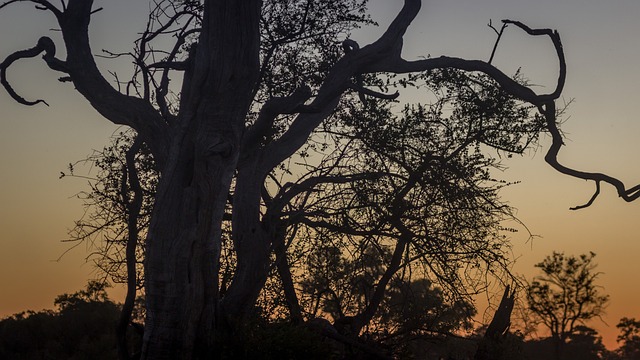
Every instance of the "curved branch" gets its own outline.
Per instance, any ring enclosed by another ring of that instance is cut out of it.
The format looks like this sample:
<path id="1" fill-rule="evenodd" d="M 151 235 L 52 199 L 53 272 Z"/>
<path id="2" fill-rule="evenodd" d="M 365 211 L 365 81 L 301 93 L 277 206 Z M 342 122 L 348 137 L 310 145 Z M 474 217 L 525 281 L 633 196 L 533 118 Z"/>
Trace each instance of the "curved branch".
<path id="1" fill-rule="evenodd" d="M 0 65 L 0 82 L 5 89 L 14 100 L 23 105 L 32 106 L 42 102 L 49 107 L 47 102 L 41 99 L 33 101 L 26 100 L 15 91 L 7 80 L 6 75 L 7 68 L 17 60 L 35 57 L 44 52 L 43 58 L 51 69 L 63 72 L 67 72 L 67 64 L 55 57 L 56 48 L 52 40 L 47 37 L 41 37 L 38 41 L 35 47 L 28 49 L 15 52 L 9 55 Z"/>
<path id="2" fill-rule="evenodd" d="M 564 87 L 566 79 L 566 62 L 562 44 L 559 34 L 557 31 L 549 29 L 532 29 L 519 21 L 507 20 L 503 20 L 503 24 L 513 24 L 522 29 L 530 35 L 535 36 L 545 35 L 550 37 L 554 45 L 558 59 L 560 69 L 556 87 L 553 93 L 543 96 L 554 99 L 558 99 Z"/>
<path id="3" fill-rule="evenodd" d="M 479 60 L 468 60 L 455 57 L 441 56 L 437 58 L 432 58 L 414 61 L 409 61 L 399 58 L 382 63 L 376 64 L 367 69 L 370 72 L 376 72 L 380 71 L 396 73 L 400 74 L 414 72 L 421 72 L 438 69 L 451 68 L 467 71 L 475 71 L 484 73 L 493 79 L 501 86 L 503 90 L 517 98 L 535 105 L 542 105 L 548 98 L 555 99 L 550 95 L 539 95 L 529 88 L 519 83 L 495 67 L 486 62 Z"/>
<path id="4" fill-rule="evenodd" d="M 588 202 L 583 205 L 581 205 L 570 208 L 570 210 L 577 210 L 581 209 L 586 208 L 592 205 L 593 203 L 599 195 L 600 193 L 600 181 L 595 181 L 596 185 L 596 189 L 594 193 Z"/>
<path id="5" fill-rule="evenodd" d="M 558 32 L 550 29 L 532 29 L 519 21 L 503 20 L 504 24 L 512 24 L 522 29 L 530 35 L 534 36 L 545 35 L 550 37 L 555 48 L 559 63 L 559 75 L 555 89 L 552 93 L 539 95 L 525 85 L 519 83 L 488 62 L 477 60 L 469 60 L 453 57 L 444 56 L 415 61 L 408 61 L 401 58 L 398 52 L 397 56 L 383 58 L 379 61 L 370 65 L 365 71 L 370 72 L 382 72 L 403 73 L 425 71 L 443 68 L 453 68 L 466 71 L 476 71 L 484 73 L 494 79 L 505 91 L 521 100 L 540 106 L 551 100 L 558 99 L 564 87 L 566 78 L 566 62 L 563 47 Z"/>
<path id="6" fill-rule="evenodd" d="M 126 125 L 135 129 L 144 142 L 150 147 L 155 159 L 161 168 L 166 159 L 169 146 L 168 125 L 151 103 L 143 99 L 122 94 L 111 86 L 107 80 L 103 77 L 95 62 L 90 45 L 88 33 L 89 23 L 92 12 L 93 0 L 68 0 L 67 9 L 59 20 L 67 52 L 67 62 L 70 76 L 77 91 L 85 97 L 97 111 L 107 119 L 115 124 Z"/>
<path id="7" fill-rule="evenodd" d="M 393 48 L 398 50 L 397 54 L 399 55 L 402 43 L 402 38 L 411 22 L 414 20 L 421 8 L 421 0 L 405 0 L 404 6 L 385 32 L 376 42 L 368 46 L 381 47 L 389 49 Z"/>
<path id="8" fill-rule="evenodd" d="M 392 58 L 399 58 L 402 46 L 402 38 L 407 28 L 418 12 L 421 6 L 421 0 L 405 0 L 404 6 L 382 36 L 375 42 L 362 48 L 354 41 L 348 40 L 342 43 L 347 54 L 335 64 L 323 83 L 310 107 L 314 109 L 313 113 L 302 114 L 298 115 L 289 128 L 279 139 L 271 144 L 267 150 L 270 154 L 269 158 L 265 160 L 264 167 L 270 169 L 293 154 L 307 139 L 314 129 L 332 113 L 339 102 L 341 96 L 349 87 L 353 76 L 373 71 L 367 71 L 370 66 L 385 59 Z"/>
<path id="9" fill-rule="evenodd" d="M 56 17 L 59 17 L 62 13 L 61 11 L 48 1 L 46 0 L 12 0 L 6 2 L 2 4 L 0 4 L 0 9 L 17 2 L 30 2 L 36 4 L 36 8 L 42 10 L 48 10 L 52 12 Z M 64 2 L 63 5 L 64 7 Z"/>
<path id="10" fill-rule="evenodd" d="M 624 201 L 629 202 L 633 201 L 640 197 L 640 184 L 627 189 L 623 182 L 616 178 L 602 173 L 595 173 L 579 171 L 565 166 L 559 163 L 558 156 L 560 149 L 564 143 L 560 132 L 556 123 L 556 110 L 554 102 L 550 101 L 541 109 L 547 121 L 547 127 L 551 134 L 552 138 L 552 143 L 545 157 L 545 161 L 555 169 L 562 173 L 573 177 L 596 182 L 596 191 L 587 204 L 579 206 L 573 207 L 572 210 L 582 209 L 591 205 L 595 200 L 599 194 L 600 184 L 602 182 L 612 185 L 616 190 L 618 194 Z"/>
<path id="11" fill-rule="evenodd" d="M 255 122 L 248 130 L 243 140 L 243 147 L 245 151 L 253 149 L 260 144 L 263 136 L 269 136 L 269 132 L 272 131 L 272 125 L 278 115 L 285 114 L 291 114 L 295 112 L 300 112 L 302 106 L 311 96 L 311 89 L 305 85 L 297 88 L 288 96 L 280 97 L 274 97 L 270 99 L 263 105 Z"/>

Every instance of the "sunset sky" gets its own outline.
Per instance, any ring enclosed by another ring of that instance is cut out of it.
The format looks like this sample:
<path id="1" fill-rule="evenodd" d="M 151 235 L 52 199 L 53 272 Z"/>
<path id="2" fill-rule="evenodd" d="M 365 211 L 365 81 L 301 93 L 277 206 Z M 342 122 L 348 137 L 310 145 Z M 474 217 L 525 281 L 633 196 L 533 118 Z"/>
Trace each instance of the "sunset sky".
<path id="1" fill-rule="evenodd" d="M 404 58 L 446 55 L 488 60 L 496 35 L 486 26 L 490 18 L 496 24 L 504 18 L 522 21 L 532 27 L 558 29 L 562 38 L 567 59 L 568 75 L 564 95 L 567 102 L 574 98 L 562 128 L 568 139 L 560 157 L 565 164 L 583 170 L 606 172 L 633 186 L 640 181 L 640 164 L 635 160 L 640 149 L 640 115 L 637 108 L 640 103 L 640 21 L 640 0 L 441 0 L 423 2 L 422 11 L 409 29 L 404 42 Z M 117 128 L 95 112 L 70 84 L 57 82 L 59 75 L 47 69 L 39 57 L 13 65 L 9 70 L 9 79 L 20 94 L 30 99 L 44 98 L 51 106 L 24 107 L 13 102 L 4 90 L 0 90 L 0 317 L 27 309 L 38 310 L 51 307 L 55 295 L 80 290 L 95 273 L 91 263 L 84 261 L 91 249 L 81 245 L 56 261 L 69 247 L 67 231 L 83 213 L 82 203 L 73 196 L 86 188 L 86 179 L 57 178 L 70 162 L 82 159 L 94 149 L 101 149 Z M 640 202 L 626 204 L 607 186 L 592 207 L 570 212 L 569 207 L 585 203 L 595 190 L 593 184 L 561 175 L 545 164 L 543 158 L 550 141 L 544 137 L 539 148 L 522 157 L 504 163 L 510 168 L 498 176 L 507 180 L 521 182 L 503 191 L 503 198 L 518 210 L 518 217 L 536 237 L 532 241 L 524 229 L 512 236 L 514 255 L 518 260 L 513 270 L 530 278 L 536 274 L 534 265 L 555 250 L 577 255 L 595 251 L 602 290 L 612 298 L 603 322 L 596 320 L 588 324 L 601 332 L 608 347 L 615 347 L 616 325 L 622 316 L 640 318 L 640 290 L 637 278 L 640 273 Z M 520 68 L 539 93 L 552 91 L 557 75 L 557 62 L 552 45 L 547 37 L 531 38 L 515 27 L 509 27 L 499 47 L 494 64 L 510 75 Z M 146 0 L 95 1 L 103 10 L 95 14 L 91 26 L 94 54 L 104 49 L 120 52 L 130 51 L 133 41 L 143 28 L 148 8 Z M 33 47 L 41 34 L 58 38 L 52 16 L 27 4 L 14 4 L 0 11 L 0 60 L 14 51 Z M 356 32 L 352 38 L 364 46 L 381 33 L 403 4 L 401 0 L 372 0 L 370 13 L 382 26 Z M 101 69 L 127 74 L 128 64 L 100 60 Z M 122 291 L 114 291 L 114 300 L 123 301 Z M 401 93 L 406 98 L 414 95 Z"/>

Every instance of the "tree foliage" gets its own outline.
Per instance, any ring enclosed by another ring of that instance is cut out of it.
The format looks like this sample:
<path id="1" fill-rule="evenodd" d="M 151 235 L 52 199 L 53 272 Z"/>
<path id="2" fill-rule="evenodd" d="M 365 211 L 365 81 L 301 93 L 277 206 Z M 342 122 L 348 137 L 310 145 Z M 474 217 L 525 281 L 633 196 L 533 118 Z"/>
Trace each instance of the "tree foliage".
<path id="1" fill-rule="evenodd" d="M 603 314 L 609 297 L 602 294 L 596 281 L 600 273 L 595 271 L 596 265 L 593 261 L 595 256 L 594 252 L 578 256 L 566 256 L 562 253 L 554 252 L 535 266 L 542 271 L 543 275 L 536 277 L 528 287 L 527 298 L 531 310 L 536 314 L 540 321 L 551 333 L 552 337 L 556 344 L 556 356 L 560 357 L 566 343 L 584 323 Z"/>
<path id="2" fill-rule="evenodd" d="M 22 312 L 0 320 L 0 357 L 4 359 L 30 359 L 59 358 L 80 360 L 99 359 L 111 360 L 117 358 L 115 334 L 114 330 L 120 313 L 120 306 L 109 299 L 105 290 L 106 284 L 94 281 L 90 281 L 85 289 L 72 294 L 62 294 L 55 298 L 56 311 L 48 310 L 38 312 L 30 311 Z M 130 332 L 128 336 L 132 347 L 139 347 L 142 338 L 135 332 Z"/>
<path id="3" fill-rule="evenodd" d="M 82 201 L 85 211 L 82 217 L 76 221 L 69 233 L 69 242 L 84 242 L 90 244 L 93 251 L 89 257 L 93 259 L 96 267 L 114 283 L 127 283 L 128 277 L 126 266 L 126 249 L 130 231 L 128 227 L 129 220 L 132 215 L 128 205 L 135 195 L 130 182 L 127 167 L 127 154 L 133 146 L 135 135 L 130 131 L 122 131 L 113 136 L 111 143 L 99 151 L 95 151 L 85 159 L 69 164 L 67 170 L 61 173 L 60 178 L 73 177 L 87 181 L 88 190 L 81 191 L 75 196 Z M 143 146 L 136 151 L 134 159 L 136 174 L 142 195 L 141 209 L 136 212 L 136 264 L 137 276 L 134 282 L 141 289 L 144 284 L 144 270 L 142 263 L 144 256 L 144 243 L 153 207 L 153 198 L 157 189 L 158 175 L 154 161 L 147 147 Z"/>
<path id="4" fill-rule="evenodd" d="M 623 317 L 616 326 L 621 331 L 617 338 L 617 341 L 620 345 L 616 352 L 621 360 L 628 360 L 640 358 L 640 321 L 638 321 L 634 318 Z"/>

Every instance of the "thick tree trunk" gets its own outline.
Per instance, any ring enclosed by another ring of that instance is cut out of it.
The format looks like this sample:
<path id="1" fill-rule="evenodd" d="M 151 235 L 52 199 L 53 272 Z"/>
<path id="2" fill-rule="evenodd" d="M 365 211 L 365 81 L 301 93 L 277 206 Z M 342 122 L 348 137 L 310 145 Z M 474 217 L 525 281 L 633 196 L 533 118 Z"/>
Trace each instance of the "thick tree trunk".
<path id="1" fill-rule="evenodd" d="M 232 0 L 206 0 L 201 35 L 189 68 L 185 74 L 178 120 L 172 130 L 172 138 L 167 162 L 162 171 L 147 242 L 146 261 L 146 288 L 147 310 L 142 359 L 194 359 L 212 358 L 218 317 L 218 277 L 222 221 L 232 179 L 237 167 L 242 133 L 259 71 L 259 33 L 258 28 L 261 2 L 257 0 L 238 1 Z"/>
<path id="2" fill-rule="evenodd" d="M 564 354 L 565 340 L 559 337 L 551 337 L 553 338 L 554 352 L 555 360 L 563 360 L 564 358 Z"/>
<path id="3" fill-rule="evenodd" d="M 162 181 L 147 242 L 146 263 L 146 282 L 147 314 L 144 339 L 143 359 L 181 359 L 204 358 L 210 352 L 213 345 L 218 286 L 217 279 L 222 217 L 229 187 L 235 166 L 235 156 L 220 156 L 214 160 L 195 160 L 193 164 L 180 162 L 174 171 Z M 192 173 L 194 169 L 206 169 L 203 173 Z"/>

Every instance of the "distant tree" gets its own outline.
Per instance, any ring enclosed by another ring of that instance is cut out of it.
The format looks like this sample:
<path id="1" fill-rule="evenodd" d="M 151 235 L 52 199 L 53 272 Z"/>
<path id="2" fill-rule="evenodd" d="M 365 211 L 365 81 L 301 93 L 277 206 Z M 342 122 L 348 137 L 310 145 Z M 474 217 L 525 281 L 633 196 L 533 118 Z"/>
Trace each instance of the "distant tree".
<path id="1" fill-rule="evenodd" d="M 617 338 L 617 342 L 621 344 L 619 348 L 615 351 L 618 356 L 620 360 L 633 360 L 640 359 L 640 322 L 634 318 L 623 317 L 616 326 L 621 331 Z"/>
<path id="2" fill-rule="evenodd" d="M 602 315 L 608 300 L 608 295 L 602 295 L 596 281 L 600 273 L 594 271 L 596 266 L 593 262 L 594 253 L 580 255 L 579 257 L 565 255 L 557 252 L 553 253 L 535 266 L 542 271 L 543 275 L 535 277 L 533 282 L 528 286 L 527 298 L 530 309 L 534 312 L 539 320 L 550 332 L 554 347 L 556 359 L 561 359 L 567 342 L 581 327 L 586 321 Z"/>
<path id="3" fill-rule="evenodd" d="M 607 359 L 609 355 L 609 352 L 602 342 L 602 336 L 599 335 L 597 331 L 589 327 L 582 325 L 577 325 L 574 329 L 573 333 L 569 335 L 564 356 L 564 359 L 569 360 L 594 360 Z"/>
<path id="4" fill-rule="evenodd" d="M 27 311 L 0 320 L 0 359 L 36 359 L 111 360 L 117 358 L 116 339 L 114 330 L 119 319 L 121 306 L 113 302 L 109 299 L 105 290 L 107 285 L 96 281 L 90 281 L 85 289 L 71 294 L 61 294 L 54 300 L 57 310 L 47 310 L 39 312 Z M 132 349 L 139 346 L 142 338 L 135 333 L 129 332 L 129 339 Z"/>
<path id="5" fill-rule="evenodd" d="M 87 285 L 86 289 L 70 294 L 64 294 L 57 296 L 53 304 L 58 307 L 58 311 L 62 313 L 66 311 L 72 311 L 83 305 L 102 302 L 110 302 L 106 290 L 110 285 L 106 283 L 94 280 L 90 280 Z"/>

